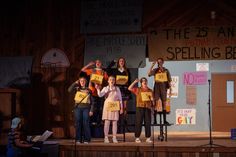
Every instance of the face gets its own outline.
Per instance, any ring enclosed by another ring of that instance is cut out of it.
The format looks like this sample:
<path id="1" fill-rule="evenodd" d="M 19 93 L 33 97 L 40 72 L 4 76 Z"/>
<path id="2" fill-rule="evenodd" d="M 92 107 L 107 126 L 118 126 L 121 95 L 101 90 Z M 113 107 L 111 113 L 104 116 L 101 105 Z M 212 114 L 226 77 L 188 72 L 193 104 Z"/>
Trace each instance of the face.
<path id="1" fill-rule="evenodd" d="M 146 79 L 142 79 L 141 87 L 142 86 L 143 87 L 147 87 L 147 83 L 148 83 Z"/>
<path id="2" fill-rule="evenodd" d="M 162 59 L 158 59 L 157 61 L 158 67 L 162 67 L 164 62 Z"/>
<path id="3" fill-rule="evenodd" d="M 102 64 L 100 60 L 96 60 L 95 62 L 96 68 L 101 68 Z"/>
<path id="4" fill-rule="evenodd" d="M 111 75 L 108 79 L 109 86 L 110 85 L 114 85 L 115 83 L 115 78 L 112 76 Z"/>
<path id="5" fill-rule="evenodd" d="M 124 67 L 125 63 L 125 60 L 122 58 L 120 58 L 118 62 L 119 66 L 120 67 Z"/>
<path id="6" fill-rule="evenodd" d="M 82 87 L 85 87 L 86 83 L 86 79 L 84 78 L 80 78 L 79 82 Z"/>

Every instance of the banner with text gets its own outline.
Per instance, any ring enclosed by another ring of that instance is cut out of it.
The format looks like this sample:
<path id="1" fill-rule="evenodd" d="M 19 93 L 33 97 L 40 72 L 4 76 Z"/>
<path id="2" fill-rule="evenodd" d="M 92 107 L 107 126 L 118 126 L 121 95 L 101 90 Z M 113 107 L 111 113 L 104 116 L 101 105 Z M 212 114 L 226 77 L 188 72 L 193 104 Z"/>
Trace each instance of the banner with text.
<path id="1" fill-rule="evenodd" d="M 176 109 L 176 124 L 179 125 L 184 125 L 188 124 L 195 125 L 196 123 L 196 109 Z"/>
<path id="2" fill-rule="evenodd" d="M 236 26 L 216 26 L 212 27 L 204 26 L 195 26 L 197 27 L 168 28 L 170 27 L 164 28 L 150 29 L 148 36 L 149 53 L 149 57 L 150 61 L 153 61 L 160 57 L 165 58 L 163 59 L 172 61 L 177 60 L 219 60 L 236 59 Z"/>
<path id="3" fill-rule="evenodd" d="M 143 0 L 82 0 L 81 3 L 81 14 L 80 19 L 81 29 L 81 33 L 102 33 L 121 32 L 119 33 L 128 32 L 141 32 L 142 16 L 142 12 Z"/>
<path id="4" fill-rule="evenodd" d="M 124 57 L 126 60 L 128 69 L 129 68 L 140 68 L 145 66 L 146 64 L 146 35 L 144 34 L 138 34 L 136 35 L 116 35 L 94 36 L 87 36 L 86 41 L 85 47 L 84 62 L 85 65 L 89 63 L 91 61 L 95 61 L 96 59 L 100 59 L 105 67 L 113 60 L 115 59 L 116 60 L 120 57 Z"/>

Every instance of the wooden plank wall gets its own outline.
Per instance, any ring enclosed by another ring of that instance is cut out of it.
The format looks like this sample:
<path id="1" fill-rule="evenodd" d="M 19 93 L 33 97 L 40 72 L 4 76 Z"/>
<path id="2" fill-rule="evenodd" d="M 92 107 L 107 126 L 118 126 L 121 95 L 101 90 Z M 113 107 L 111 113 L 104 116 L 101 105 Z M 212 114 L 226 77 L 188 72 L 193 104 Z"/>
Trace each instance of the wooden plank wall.
<path id="1" fill-rule="evenodd" d="M 0 56 L 34 56 L 33 73 L 41 74 L 43 78 L 39 82 L 35 82 L 36 85 L 27 92 L 34 91 L 34 94 L 31 95 L 31 100 L 35 100 L 40 96 L 46 103 L 44 109 L 41 113 L 43 120 L 44 128 L 55 128 L 56 137 L 66 137 L 70 136 L 71 128 L 73 124 L 71 111 L 73 102 L 72 98 L 67 92 L 68 85 L 76 79 L 79 71 L 83 65 L 84 35 L 80 33 L 80 0 L 66 1 L 68 0 L 42 0 L 38 1 L 26 0 L 21 1 L 17 0 L 10 0 L 0 4 Z M 218 0 L 214 1 L 198 0 L 187 1 L 183 0 L 172 0 L 171 2 L 164 0 L 150 0 L 144 1 L 143 8 L 143 31 L 139 33 L 146 33 L 149 27 L 168 26 L 180 26 L 205 24 L 209 25 L 235 24 L 236 14 L 236 1 L 232 0 Z M 71 64 L 70 68 L 64 69 L 50 68 L 41 68 L 40 63 L 42 55 L 51 48 L 58 48 L 65 52 Z M 61 98 L 54 101 L 60 102 L 54 107 L 51 102 L 53 98 L 53 94 Z M 210 19 L 210 11 L 216 11 L 216 18 L 213 23 Z M 63 79 L 58 82 L 53 81 L 55 75 L 63 75 Z M 46 86 L 45 89 L 37 91 L 36 86 L 42 83 Z M 33 101 L 26 102 L 25 108 L 32 104 Z M 33 119 L 34 115 L 33 113 L 26 118 Z M 33 111 L 34 107 L 31 107 L 30 112 Z M 54 123 L 49 123 L 49 121 L 54 121 Z M 45 94 L 44 90 L 47 90 L 46 95 Z M 25 100 L 28 99 L 26 94 Z M 52 115 L 49 113 L 57 113 Z"/>

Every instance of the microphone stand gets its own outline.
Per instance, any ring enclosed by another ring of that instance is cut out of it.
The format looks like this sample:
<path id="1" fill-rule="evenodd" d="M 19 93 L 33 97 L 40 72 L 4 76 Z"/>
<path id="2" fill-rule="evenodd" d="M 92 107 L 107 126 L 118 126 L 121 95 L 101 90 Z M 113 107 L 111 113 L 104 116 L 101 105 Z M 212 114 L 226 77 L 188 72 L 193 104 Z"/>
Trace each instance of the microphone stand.
<path id="1" fill-rule="evenodd" d="M 200 146 L 210 146 L 211 147 L 216 146 L 221 147 L 219 146 L 223 147 L 224 147 L 224 146 L 216 144 L 213 144 L 212 133 L 212 129 L 211 118 L 212 120 L 211 115 L 211 106 L 210 108 L 211 105 L 210 94 L 211 80 L 208 80 L 208 85 L 209 83 L 208 90 L 208 108 L 209 122 L 209 142 L 210 143 L 206 144 Z"/>
<path id="2" fill-rule="evenodd" d="M 76 103 L 75 107 L 74 105 L 74 111 L 76 109 L 79 104 L 81 104 L 82 101 L 90 95 L 90 94 L 89 92 L 86 96 L 81 99 L 79 103 Z M 78 156 L 76 154 L 76 135 L 75 135 L 74 142 L 74 157 Z M 82 133 L 83 129 L 83 118 L 82 121 L 82 125 L 81 132 L 81 136 L 82 138 L 83 131 Z M 76 134 L 76 127 L 75 129 L 75 134 Z M 82 142 L 81 140 L 80 142 Z M 73 112 L 73 111 L 72 110 L 72 112 Z"/>
<path id="3" fill-rule="evenodd" d="M 154 145 L 155 147 L 154 142 L 155 138 L 154 137 L 154 122 L 152 125 L 152 132 L 153 136 L 152 141 L 153 139 L 152 146 L 152 156 L 154 157 Z M 148 97 L 150 102 L 152 106 L 154 107 L 154 104 L 153 104 L 150 96 Z M 155 108 L 153 108 L 153 109 L 154 109 Z"/>

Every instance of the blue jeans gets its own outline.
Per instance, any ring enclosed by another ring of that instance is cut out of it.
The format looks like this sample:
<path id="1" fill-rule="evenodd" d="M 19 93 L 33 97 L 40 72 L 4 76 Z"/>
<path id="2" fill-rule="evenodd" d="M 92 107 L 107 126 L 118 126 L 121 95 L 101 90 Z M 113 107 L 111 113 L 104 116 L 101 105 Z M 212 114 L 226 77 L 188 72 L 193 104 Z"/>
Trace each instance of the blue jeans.
<path id="1" fill-rule="evenodd" d="M 91 138 L 90 125 L 89 127 L 90 122 L 89 124 L 90 119 L 89 114 L 90 108 L 84 108 L 76 107 L 74 111 L 76 132 L 76 140 L 82 142 L 82 140 L 85 142 L 90 142 Z"/>

